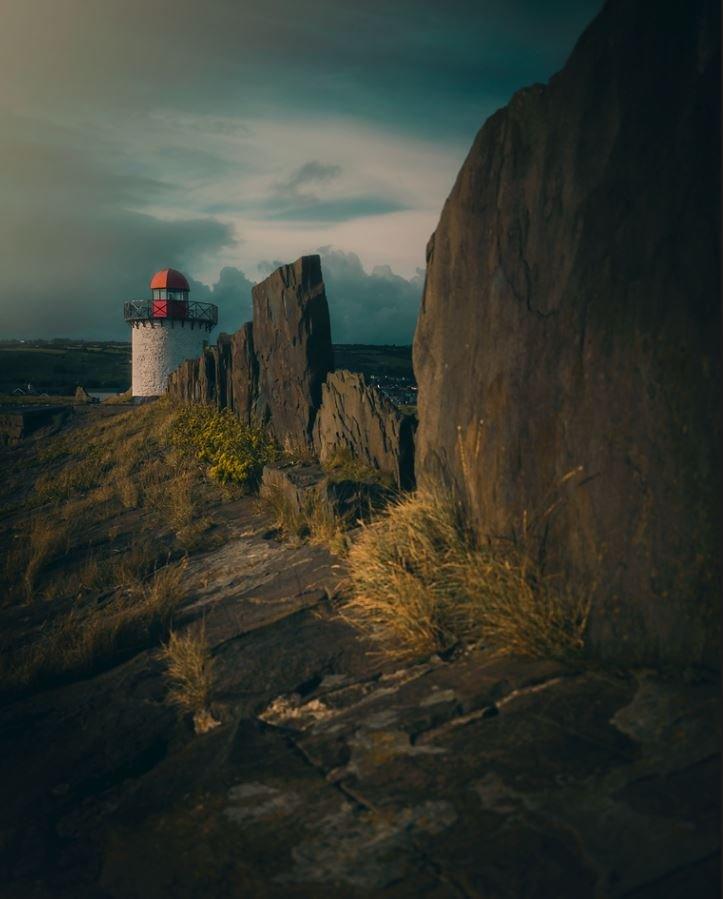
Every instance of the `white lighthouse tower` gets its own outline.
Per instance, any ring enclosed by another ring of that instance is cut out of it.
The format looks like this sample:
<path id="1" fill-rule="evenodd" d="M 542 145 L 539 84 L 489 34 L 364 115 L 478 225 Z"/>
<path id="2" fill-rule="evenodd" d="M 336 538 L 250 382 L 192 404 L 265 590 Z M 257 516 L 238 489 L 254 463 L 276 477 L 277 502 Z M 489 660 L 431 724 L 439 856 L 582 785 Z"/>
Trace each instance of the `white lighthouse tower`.
<path id="1" fill-rule="evenodd" d="M 208 335 L 218 321 L 217 305 L 189 301 L 189 285 L 185 276 L 179 271 L 169 268 L 157 272 L 150 281 L 151 300 L 128 302 L 124 304 L 124 316 L 132 330 L 132 397 L 151 397 L 163 394 L 166 390 L 169 375 L 183 361 L 200 355 Z"/>

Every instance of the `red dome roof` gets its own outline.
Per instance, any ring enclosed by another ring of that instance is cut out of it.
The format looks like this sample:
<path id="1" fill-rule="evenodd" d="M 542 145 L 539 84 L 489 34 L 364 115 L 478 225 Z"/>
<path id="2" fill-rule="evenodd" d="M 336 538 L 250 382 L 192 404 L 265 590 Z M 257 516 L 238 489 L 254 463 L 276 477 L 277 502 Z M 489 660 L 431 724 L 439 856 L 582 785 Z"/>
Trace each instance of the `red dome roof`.
<path id="1" fill-rule="evenodd" d="M 155 273 L 150 282 L 150 289 L 160 289 L 167 288 L 185 290 L 190 290 L 189 284 L 185 276 L 180 272 L 171 268 L 166 268 Z"/>

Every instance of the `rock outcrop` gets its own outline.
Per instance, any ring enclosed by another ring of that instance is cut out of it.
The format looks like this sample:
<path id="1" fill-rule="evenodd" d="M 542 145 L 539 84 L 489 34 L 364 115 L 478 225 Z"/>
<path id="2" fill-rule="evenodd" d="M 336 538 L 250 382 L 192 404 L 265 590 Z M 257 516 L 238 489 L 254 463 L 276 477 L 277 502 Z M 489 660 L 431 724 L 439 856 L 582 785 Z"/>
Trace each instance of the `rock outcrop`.
<path id="1" fill-rule="evenodd" d="M 211 346 L 204 349 L 199 359 L 198 382 L 199 398 L 202 403 L 209 404 L 216 403 L 217 395 L 218 355 L 218 350 L 216 346 Z"/>
<path id="2" fill-rule="evenodd" d="M 402 413 L 376 388 L 367 384 L 362 374 L 345 371 L 338 371 L 329 375 L 322 388 L 322 400 L 314 430 L 314 446 L 321 462 L 326 462 L 339 450 L 348 450 L 351 455 L 370 467 L 392 475 L 398 487 L 409 490 L 414 484 L 414 418 Z"/>
<path id="3" fill-rule="evenodd" d="M 251 424 L 258 393 L 258 361 L 254 352 L 252 323 L 246 323 L 231 336 L 230 380 L 229 384 L 230 404 L 243 423 Z"/>
<path id="4" fill-rule="evenodd" d="M 597 586 L 590 624 L 592 643 L 611 656 L 692 656 L 705 634 L 707 597 L 717 596 L 720 329 L 719 306 L 719 8 L 709 0 L 661 5 L 650 0 L 611 0 L 582 36 L 563 71 L 549 81 L 521 91 L 487 121 L 475 139 L 428 246 L 426 283 L 414 344 L 414 367 L 419 386 L 418 477 L 454 480 L 486 534 L 519 534 L 523 518 L 537 524 L 538 549 L 580 589 Z"/>
<path id="5" fill-rule="evenodd" d="M 259 367 L 259 412 L 283 447 L 294 450 L 307 450 L 312 447 L 314 422 L 321 400 L 321 389 L 326 376 L 333 368 L 333 358 L 329 315 L 319 255 L 301 257 L 294 264 L 282 266 L 252 289 L 254 317 L 253 328 L 254 347 Z"/>
<path id="6" fill-rule="evenodd" d="M 198 400 L 199 359 L 190 359 L 185 361 L 169 376 L 168 387 L 168 394 L 183 402 L 192 402 Z"/>
<path id="7" fill-rule="evenodd" d="M 232 334 L 220 333 L 217 342 L 216 373 L 216 401 L 219 408 L 233 408 L 232 361 Z"/>
<path id="8" fill-rule="evenodd" d="M 329 316 L 319 256 L 308 256 L 281 267 L 254 289 L 254 322 L 244 324 L 234 335 L 220 334 L 217 345 L 205 348 L 199 359 L 185 361 L 169 378 L 168 393 L 184 402 L 199 402 L 233 409 L 242 422 L 266 424 L 281 446 L 305 456 L 315 453 L 323 464 L 341 449 L 369 468 L 391 476 L 398 488 L 407 489 L 414 485 L 414 417 L 401 412 L 376 388 L 367 384 L 362 375 L 344 371 L 334 373 Z M 332 502 L 348 506 L 343 488 L 333 490 Z"/>

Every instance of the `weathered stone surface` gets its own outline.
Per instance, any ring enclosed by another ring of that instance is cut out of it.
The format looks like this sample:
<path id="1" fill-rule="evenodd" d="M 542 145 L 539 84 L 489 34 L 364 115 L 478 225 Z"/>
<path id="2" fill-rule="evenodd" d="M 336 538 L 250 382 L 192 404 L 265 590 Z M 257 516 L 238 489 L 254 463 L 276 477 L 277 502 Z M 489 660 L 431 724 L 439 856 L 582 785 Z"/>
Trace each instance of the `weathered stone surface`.
<path id="1" fill-rule="evenodd" d="M 362 374 L 345 371 L 337 371 L 328 375 L 322 387 L 322 400 L 314 428 L 314 446 L 323 464 L 338 450 L 347 450 L 355 457 L 370 467 L 392 475 L 398 487 L 405 489 L 412 488 L 414 481 L 414 418 L 402 413 L 376 388 L 367 384 Z"/>
<path id="2" fill-rule="evenodd" d="M 230 382 L 229 387 L 230 404 L 243 423 L 250 424 L 252 420 L 258 395 L 258 382 L 259 376 L 258 361 L 254 352 L 253 335 L 253 326 L 250 322 L 245 324 L 231 336 Z"/>
<path id="3" fill-rule="evenodd" d="M 218 338 L 217 344 L 216 367 L 216 403 L 219 408 L 233 407 L 232 388 L 232 335 L 221 333 Z"/>
<path id="4" fill-rule="evenodd" d="M 218 348 L 215 346 L 205 348 L 199 359 L 198 380 L 198 387 L 199 401 L 204 404 L 216 404 L 217 390 L 218 356 Z"/>
<path id="5" fill-rule="evenodd" d="M 369 516 L 370 510 L 383 507 L 390 501 L 391 488 L 375 479 L 358 480 L 342 479 L 329 475 L 318 463 L 278 463 L 264 467 L 260 488 L 260 497 L 275 505 L 280 499 L 292 514 L 301 516 L 318 513 L 325 506 L 330 512 L 343 518 L 351 525 L 359 519 Z"/>
<path id="6" fill-rule="evenodd" d="M 190 359 L 185 361 L 169 376 L 168 389 L 169 395 L 181 401 L 186 402 L 198 401 L 199 397 L 199 359 Z"/>
<path id="7" fill-rule="evenodd" d="M 710 0 L 661 5 L 650 0 L 611 0 L 579 41 L 566 67 L 548 83 L 520 91 L 482 127 L 460 172 L 429 245 L 426 283 L 414 345 L 414 367 L 419 386 L 418 479 L 443 475 L 457 484 L 484 532 L 519 533 L 523 515 L 539 527 L 550 568 L 567 573 L 575 584 L 597 586 L 590 628 L 593 644 L 609 655 L 688 658 L 700 652 L 707 634 L 717 649 L 719 409 L 719 67 L 719 7 Z M 710 622 L 704 611 L 715 596 Z"/>
<path id="8" fill-rule="evenodd" d="M 263 539 L 268 523 L 248 496 L 228 510 L 236 528 L 222 546 L 188 560 L 175 628 L 202 626 L 213 657 L 213 684 L 209 712 L 220 725 L 199 736 L 168 702 L 169 684 L 155 648 L 142 648 L 103 672 L 4 704 L 0 710 L 0 832 L 0 874 L 4 897 L 67 897 L 200 896 L 303 897 L 501 897 L 701 897 L 715 896 L 718 884 L 719 784 L 718 688 L 704 671 L 684 684 L 639 671 L 618 676 L 541 661 L 491 656 L 481 648 L 402 663 L 385 661 L 340 617 L 339 562 L 322 549 Z M 6 634 L 9 610 L 3 609 L 1 623 Z"/>
<path id="9" fill-rule="evenodd" d="M 254 346 L 259 365 L 259 406 L 261 414 L 282 446 L 289 449 L 309 449 L 313 443 L 313 425 L 321 400 L 322 385 L 333 364 L 329 315 L 319 255 L 302 257 L 292 264 L 282 266 L 252 289 L 254 315 L 253 332 Z"/>
<path id="10" fill-rule="evenodd" d="M 262 499 L 271 499 L 274 494 L 280 494 L 291 509 L 298 513 L 302 512 L 316 497 L 325 495 L 327 488 L 327 478 L 322 468 L 318 464 L 312 463 L 306 464 L 284 463 L 273 465 L 266 465 L 263 470 L 260 488 L 260 495 Z"/>

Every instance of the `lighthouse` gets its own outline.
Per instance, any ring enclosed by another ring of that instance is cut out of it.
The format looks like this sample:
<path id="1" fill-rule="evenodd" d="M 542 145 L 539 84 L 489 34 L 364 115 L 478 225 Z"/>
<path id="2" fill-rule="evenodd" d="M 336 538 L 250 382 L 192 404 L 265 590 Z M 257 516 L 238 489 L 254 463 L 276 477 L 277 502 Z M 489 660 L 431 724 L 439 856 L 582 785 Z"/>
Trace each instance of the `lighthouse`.
<path id="1" fill-rule="evenodd" d="M 165 393 L 169 376 L 183 361 L 200 355 L 208 335 L 218 322 L 217 305 L 189 300 L 190 287 L 186 277 L 179 271 L 168 267 L 155 273 L 150 281 L 151 299 L 126 302 L 124 306 L 124 318 L 131 327 L 132 341 L 132 397 L 154 397 Z"/>

